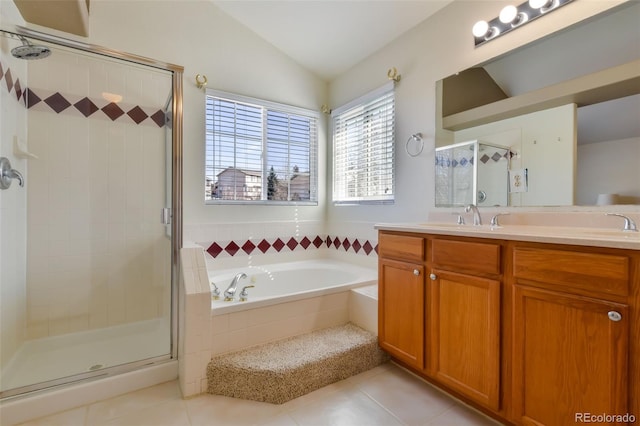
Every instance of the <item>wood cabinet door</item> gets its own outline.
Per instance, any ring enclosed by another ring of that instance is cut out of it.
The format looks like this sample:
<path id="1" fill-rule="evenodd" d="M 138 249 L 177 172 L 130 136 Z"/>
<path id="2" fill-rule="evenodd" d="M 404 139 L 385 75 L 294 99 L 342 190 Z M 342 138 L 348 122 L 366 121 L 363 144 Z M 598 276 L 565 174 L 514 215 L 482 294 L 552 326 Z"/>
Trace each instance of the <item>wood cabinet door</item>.
<path id="1" fill-rule="evenodd" d="M 395 357 L 420 370 L 424 368 L 424 303 L 425 297 L 424 266 L 402 262 L 380 259 L 379 264 L 379 342 L 381 347 Z"/>
<path id="2" fill-rule="evenodd" d="M 515 422 L 519 424 L 556 426 L 583 423 L 586 415 L 623 415 L 627 413 L 628 395 L 628 379 L 629 314 L 628 307 L 622 304 L 515 285 L 514 291 L 513 412 Z M 597 424 L 624 424 L 601 422 Z"/>
<path id="3" fill-rule="evenodd" d="M 427 373 L 450 388 L 485 406 L 495 410 L 499 409 L 500 363 L 500 281 L 437 270 L 433 270 L 429 281 L 429 292 L 428 339 L 427 343 L 429 364 Z"/>

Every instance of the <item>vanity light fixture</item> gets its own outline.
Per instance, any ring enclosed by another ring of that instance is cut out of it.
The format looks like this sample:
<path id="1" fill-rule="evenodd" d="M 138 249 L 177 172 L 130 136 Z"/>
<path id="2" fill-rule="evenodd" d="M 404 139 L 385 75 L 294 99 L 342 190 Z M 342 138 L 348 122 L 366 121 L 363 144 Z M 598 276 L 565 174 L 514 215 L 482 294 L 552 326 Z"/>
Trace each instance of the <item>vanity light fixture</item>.
<path id="1" fill-rule="evenodd" d="M 509 5 L 504 7 L 498 16 L 490 21 L 479 21 L 473 26 L 472 31 L 474 38 L 475 48 L 489 41 L 529 22 L 574 0 L 529 0 L 517 6 Z"/>

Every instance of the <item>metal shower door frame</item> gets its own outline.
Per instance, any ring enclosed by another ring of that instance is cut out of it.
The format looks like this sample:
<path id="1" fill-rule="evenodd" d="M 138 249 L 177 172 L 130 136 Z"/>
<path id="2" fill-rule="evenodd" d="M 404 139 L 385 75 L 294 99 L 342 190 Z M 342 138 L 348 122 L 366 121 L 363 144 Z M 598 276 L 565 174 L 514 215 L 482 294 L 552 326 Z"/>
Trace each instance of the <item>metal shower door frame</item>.
<path id="1" fill-rule="evenodd" d="M 183 140 L 183 79 L 184 67 L 177 65 L 145 57 L 114 50 L 104 47 L 52 35 L 20 26 L 12 26 L 2 25 L 0 31 L 2 32 L 45 42 L 64 47 L 74 49 L 128 62 L 171 72 L 172 78 L 171 114 L 172 144 L 171 167 L 171 260 L 171 343 L 170 354 L 148 359 L 136 361 L 93 372 L 89 372 L 28 386 L 21 388 L 0 393 L 0 400 L 7 398 L 20 397 L 36 391 L 98 378 L 111 376 L 178 359 L 178 317 L 179 295 L 178 286 L 180 275 L 180 265 L 179 261 L 180 251 L 183 244 L 182 222 Z"/>

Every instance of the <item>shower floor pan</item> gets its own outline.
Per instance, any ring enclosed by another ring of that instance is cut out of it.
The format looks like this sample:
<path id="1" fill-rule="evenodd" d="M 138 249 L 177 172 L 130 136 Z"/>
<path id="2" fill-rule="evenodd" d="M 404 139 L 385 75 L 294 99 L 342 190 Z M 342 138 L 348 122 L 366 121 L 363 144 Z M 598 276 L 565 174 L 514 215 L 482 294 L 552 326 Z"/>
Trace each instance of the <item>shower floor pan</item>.
<path id="1" fill-rule="evenodd" d="M 3 370 L 0 391 L 27 386 L 137 361 L 170 354 L 170 320 L 161 318 L 100 329 L 32 340 L 24 343 Z"/>

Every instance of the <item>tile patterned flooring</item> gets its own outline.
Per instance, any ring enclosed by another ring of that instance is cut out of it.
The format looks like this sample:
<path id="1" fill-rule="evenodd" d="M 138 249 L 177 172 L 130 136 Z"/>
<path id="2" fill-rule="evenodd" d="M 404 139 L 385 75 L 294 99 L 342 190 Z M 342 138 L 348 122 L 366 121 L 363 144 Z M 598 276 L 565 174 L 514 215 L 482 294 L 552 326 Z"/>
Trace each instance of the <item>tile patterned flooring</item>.
<path id="1" fill-rule="evenodd" d="M 81 426 L 86 425 L 161 426 L 257 425 L 261 426 L 332 425 L 356 426 L 433 425 L 439 426 L 494 425 L 499 424 L 461 404 L 393 364 L 388 363 L 353 377 L 333 384 L 283 404 L 276 405 L 205 394 L 186 400 L 182 400 L 177 380 L 169 382 L 25 423 L 22 426 Z"/>

